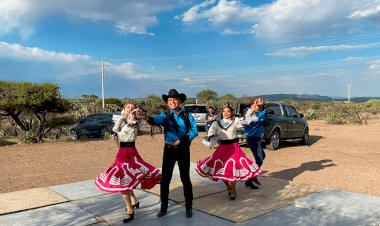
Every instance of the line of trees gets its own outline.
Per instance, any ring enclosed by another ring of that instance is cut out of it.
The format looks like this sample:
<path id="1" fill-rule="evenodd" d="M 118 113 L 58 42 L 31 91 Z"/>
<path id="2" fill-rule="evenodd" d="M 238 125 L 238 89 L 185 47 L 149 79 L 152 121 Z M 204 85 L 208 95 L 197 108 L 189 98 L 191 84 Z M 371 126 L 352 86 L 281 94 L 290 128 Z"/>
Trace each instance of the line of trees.
<path id="1" fill-rule="evenodd" d="M 132 102 L 138 107 L 146 111 L 149 115 L 156 114 L 166 109 L 166 105 L 160 96 L 150 95 L 145 98 L 130 99 L 105 98 L 105 109 L 102 109 L 101 100 L 95 95 L 83 95 L 79 98 L 62 98 L 58 85 L 50 83 L 39 83 L 4 81 L 0 80 L 0 136 L 5 135 L 9 135 L 18 136 L 21 142 L 40 142 L 50 137 L 54 137 L 62 133 L 66 133 L 69 126 L 77 122 L 85 116 L 92 113 L 104 111 L 113 112 L 120 111 L 126 103 Z M 356 123 L 361 124 L 366 123 L 366 117 L 380 113 L 380 100 L 370 100 L 364 103 L 356 103 L 306 102 L 283 100 L 285 102 L 295 106 L 298 111 L 303 113 L 308 120 L 317 119 L 324 119 L 327 123 L 334 124 Z M 188 98 L 184 104 L 196 103 L 201 103 L 207 106 L 212 106 L 216 109 L 221 110 L 224 105 L 228 104 L 235 107 L 237 102 L 243 103 L 248 101 L 249 97 L 245 96 L 237 99 L 233 94 L 227 94 L 219 97 L 215 91 L 207 89 L 201 91 L 196 94 L 196 99 Z M 367 116 L 363 117 L 363 112 L 367 113 Z"/>
<path id="2" fill-rule="evenodd" d="M 160 97 L 154 95 L 150 95 L 143 99 L 139 98 L 135 99 L 126 98 L 122 99 L 114 98 L 105 98 L 106 109 L 101 109 L 101 102 L 97 95 L 82 95 L 81 98 L 70 98 L 66 99 L 61 96 L 59 86 L 51 83 L 36 83 L 26 82 L 4 81 L 0 80 L 0 135 L 6 134 L 3 120 L 11 118 L 12 135 L 17 135 L 22 142 L 40 142 L 49 137 L 52 131 L 65 132 L 68 126 L 73 124 L 88 114 L 103 111 L 120 111 L 126 103 L 131 102 L 140 108 L 144 109 L 149 114 L 155 114 L 165 109 L 166 105 Z M 234 104 L 237 100 L 231 93 L 218 98 L 218 94 L 212 90 L 207 89 L 197 93 L 198 103 L 203 103 L 217 108 L 227 103 Z M 195 100 L 189 98 L 185 103 L 195 103 Z"/>

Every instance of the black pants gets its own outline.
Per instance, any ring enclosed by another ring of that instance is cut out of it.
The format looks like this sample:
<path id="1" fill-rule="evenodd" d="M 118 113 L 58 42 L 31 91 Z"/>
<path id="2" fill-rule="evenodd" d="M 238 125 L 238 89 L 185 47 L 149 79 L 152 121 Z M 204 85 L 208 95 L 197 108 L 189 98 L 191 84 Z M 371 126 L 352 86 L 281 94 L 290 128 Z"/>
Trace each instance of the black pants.
<path id="1" fill-rule="evenodd" d="M 172 147 L 168 145 L 165 145 L 164 149 L 162 169 L 162 177 L 160 185 L 161 209 L 167 210 L 168 206 L 169 190 L 169 186 L 172 176 L 174 167 L 177 160 L 180 173 L 180 177 L 182 182 L 185 199 L 185 205 L 187 209 L 192 208 L 192 202 L 193 198 L 192 185 L 190 178 L 190 149 L 188 143 L 181 144 L 176 147 Z"/>

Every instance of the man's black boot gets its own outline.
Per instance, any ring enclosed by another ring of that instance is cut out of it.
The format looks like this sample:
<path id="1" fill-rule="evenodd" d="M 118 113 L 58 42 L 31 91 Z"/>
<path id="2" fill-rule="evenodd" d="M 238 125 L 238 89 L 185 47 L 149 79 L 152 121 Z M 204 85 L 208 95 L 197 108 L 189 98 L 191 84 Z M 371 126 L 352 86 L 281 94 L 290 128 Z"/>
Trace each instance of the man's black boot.
<path id="1" fill-rule="evenodd" d="M 158 213 L 157 212 L 157 217 L 161 217 L 167 214 L 167 209 L 163 208 L 162 207 Z"/>
<path id="2" fill-rule="evenodd" d="M 193 214 L 192 212 L 192 208 L 188 208 L 187 210 L 186 208 L 186 218 L 191 218 Z"/>

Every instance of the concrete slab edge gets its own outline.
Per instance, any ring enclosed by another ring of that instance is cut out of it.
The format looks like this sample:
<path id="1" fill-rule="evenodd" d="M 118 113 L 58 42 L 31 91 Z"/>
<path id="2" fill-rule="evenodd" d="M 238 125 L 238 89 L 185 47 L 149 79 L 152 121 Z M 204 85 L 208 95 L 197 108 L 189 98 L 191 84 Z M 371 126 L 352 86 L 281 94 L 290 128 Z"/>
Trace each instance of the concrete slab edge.
<path id="1" fill-rule="evenodd" d="M 21 210 L 12 211 L 4 213 L 0 213 L 0 216 L 2 216 L 16 213 L 32 210 L 41 208 L 51 206 L 57 205 L 59 204 L 71 202 L 72 201 L 68 200 L 66 201 L 58 202 L 50 204 L 38 206 L 30 208 L 26 208 Z"/>

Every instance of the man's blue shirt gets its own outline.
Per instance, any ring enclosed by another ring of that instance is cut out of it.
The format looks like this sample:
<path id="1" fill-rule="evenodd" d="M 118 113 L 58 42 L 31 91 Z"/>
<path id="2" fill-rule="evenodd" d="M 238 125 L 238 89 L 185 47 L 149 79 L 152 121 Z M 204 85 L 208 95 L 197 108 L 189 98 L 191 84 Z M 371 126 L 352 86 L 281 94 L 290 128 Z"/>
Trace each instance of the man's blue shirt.
<path id="1" fill-rule="evenodd" d="M 266 119 L 266 110 L 262 111 L 253 113 L 258 117 L 258 121 L 254 121 L 249 124 L 245 126 L 244 130 L 247 137 L 261 137 L 263 132 L 263 128 L 262 124 Z"/>
<path id="2" fill-rule="evenodd" d="M 184 121 L 180 116 L 181 111 L 183 111 L 183 109 L 180 110 L 177 115 L 174 111 L 173 112 L 170 108 L 169 113 L 169 114 L 173 114 L 174 120 L 177 122 L 178 126 L 178 132 L 175 128 L 175 127 L 172 122 L 168 119 L 165 112 L 163 112 L 157 115 L 151 117 L 153 119 L 151 123 L 154 125 L 162 125 L 166 128 L 168 128 L 169 129 L 165 129 L 164 136 L 165 142 L 174 142 L 184 137 L 189 136 L 189 140 L 191 141 L 196 137 L 198 136 L 198 132 L 196 123 L 193 117 L 189 112 L 188 114 L 190 125 L 189 131 L 187 134 L 187 127 Z"/>

